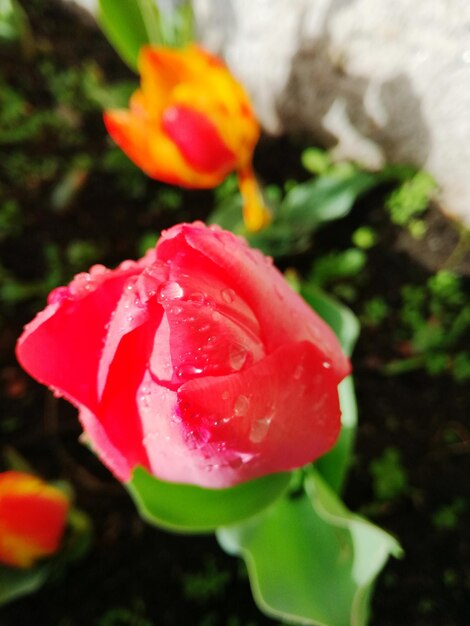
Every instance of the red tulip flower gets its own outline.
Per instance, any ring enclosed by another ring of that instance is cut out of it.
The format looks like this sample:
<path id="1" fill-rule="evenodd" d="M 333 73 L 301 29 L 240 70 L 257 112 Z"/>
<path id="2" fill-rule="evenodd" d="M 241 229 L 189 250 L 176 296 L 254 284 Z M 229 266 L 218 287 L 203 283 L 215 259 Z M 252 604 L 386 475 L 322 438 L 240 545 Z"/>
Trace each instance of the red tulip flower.
<path id="1" fill-rule="evenodd" d="M 113 271 L 98 265 L 50 294 L 48 306 L 27 326 L 17 345 L 18 360 L 29 373 L 70 400 L 79 408 L 81 422 L 96 452 L 119 479 L 129 481 L 134 467 L 140 465 L 162 480 L 222 488 L 261 476 L 303 466 L 328 451 L 335 444 L 341 425 L 337 385 L 349 371 L 349 365 L 332 330 L 290 287 L 269 259 L 229 232 L 197 223 L 178 225 L 163 233 L 156 247 L 138 262 L 126 261 Z"/>
<path id="2" fill-rule="evenodd" d="M 197 46 L 191 45 L 183 49 L 174 49 L 157 46 L 144 46 L 140 52 L 139 63 L 142 87 L 131 96 L 128 110 L 114 110 L 105 112 L 104 121 L 111 136 L 132 161 L 151 177 L 170 184 L 191 188 L 211 188 L 221 183 L 231 171 L 237 171 L 244 204 L 244 217 L 247 228 L 253 232 L 261 228 L 269 221 L 269 213 L 264 204 L 252 170 L 252 155 L 260 133 L 259 127 L 247 94 L 220 59 Z"/>
<path id="3" fill-rule="evenodd" d="M 28 568 L 34 565 L 38 559 L 54 554 L 58 550 L 64 532 L 69 508 L 69 502 L 65 494 L 35 476 L 25 473 L 14 471 L 7 471 L 0 474 L 0 564 L 22 568 Z"/>

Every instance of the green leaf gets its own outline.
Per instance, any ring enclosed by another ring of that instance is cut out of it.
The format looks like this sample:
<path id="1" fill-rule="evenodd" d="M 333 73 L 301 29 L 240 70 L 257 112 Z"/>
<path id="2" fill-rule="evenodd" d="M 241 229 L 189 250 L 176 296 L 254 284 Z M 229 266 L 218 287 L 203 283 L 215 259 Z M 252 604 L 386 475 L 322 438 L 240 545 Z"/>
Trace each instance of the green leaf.
<path id="1" fill-rule="evenodd" d="M 49 574 L 49 569 L 47 565 L 43 565 L 30 569 L 19 569 L 11 567 L 0 566 L 0 606 L 12 601 L 24 595 L 32 593 L 41 587 L 46 580 Z"/>
<path id="2" fill-rule="evenodd" d="M 357 408 L 352 375 L 341 382 L 339 386 L 339 393 L 341 409 L 341 418 L 342 426 L 339 438 L 333 449 L 316 462 L 316 466 L 324 478 L 337 493 L 341 493 L 343 488 L 350 463 L 357 425 Z M 350 356 L 357 340 L 360 326 L 356 316 L 346 307 L 327 295 L 318 288 L 310 283 L 303 283 L 301 290 L 301 294 L 308 303 L 328 324 L 336 334 L 345 353 Z"/>
<path id="3" fill-rule="evenodd" d="M 136 70 L 139 50 L 143 45 L 151 43 L 156 44 L 161 43 L 159 14 L 156 4 L 151 0 L 98 0 L 98 20 L 105 34 L 120 56 L 132 69 Z"/>
<path id="4" fill-rule="evenodd" d="M 31 58 L 34 53 L 34 43 L 32 31 L 26 14 L 17 0 L 0 0 L 0 43 L 16 41 L 20 41 L 24 54 L 27 58 Z"/>
<path id="5" fill-rule="evenodd" d="M 243 556 L 247 565 L 253 594 L 260 609 L 275 618 L 302 624 L 322 626 L 366 626 L 369 609 L 369 602 L 373 583 L 390 555 L 401 556 L 401 548 L 395 539 L 382 530 L 363 519 L 350 513 L 318 473 L 312 472 L 306 479 L 306 492 L 300 497 L 280 500 L 264 512 L 241 524 L 218 530 L 217 535 L 220 544 L 226 552 Z"/>
<path id="6" fill-rule="evenodd" d="M 348 176 L 342 177 L 327 175 L 296 185 L 285 197 L 281 207 L 284 218 L 294 223 L 300 223 L 311 229 L 322 223 L 344 217 L 348 214 L 359 195 L 368 190 L 379 182 L 379 177 L 375 174 L 354 169 Z"/>
<path id="7" fill-rule="evenodd" d="M 301 294 L 306 301 L 326 323 L 330 326 L 337 336 L 345 353 L 350 357 L 358 337 L 360 328 L 359 322 L 357 318 L 350 309 L 341 304 L 333 298 L 327 295 L 320 289 L 316 286 L 309 283 L 303 283 L 301 289 Z"/>
<path id="8" fill-rule="evenodd" d="M 290 473 L 273 474 L 226 489 L 206 489 L 192 485 L 179 484 L 162 481 L 151 475 L 143 467 L 137 467 L 134 471 L 131 479 L 126 485 L 142 517 L 152 524 L 172 531 L 194 533 L 211 531 L 218 527 L 241 521 L 261 511 L 284 493 L 290 481 Z"/>
<path id="9" fill-rule="evenodd" d="M 357 421 L 357 407 L 355 395 L 353 378 L 350 376 L 341 382 L 338 388 L 341 408 L 341 423 L 342 425 L 340 435 L 333 449 L 319 459 L 315 464 L 318 470 L 331 487 L 336 493 L 341 494 L 343 490 L 352 458 L 352 453 L 356 437 Z"/>

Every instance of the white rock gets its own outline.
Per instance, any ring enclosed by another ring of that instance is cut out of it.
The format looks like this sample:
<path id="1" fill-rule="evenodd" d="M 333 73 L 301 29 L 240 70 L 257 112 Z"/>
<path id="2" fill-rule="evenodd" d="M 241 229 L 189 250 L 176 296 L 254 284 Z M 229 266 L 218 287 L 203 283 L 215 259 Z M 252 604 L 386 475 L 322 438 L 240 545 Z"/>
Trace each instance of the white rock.
<path id="1" fill-rule="evenodd" d="M 358 160 L 368 167 L 378 168 L 385 162 L 409 163 L 427 170 L 435 176 L 441 188 L 440 202 L 445 211 L 459 216 L 470 225 L 470 1 L 461 0 L 193 0 L 200 36 L 206 46 L 225 57 L 235 74 L 246 84 L 263 125 L 268 132 L 309 132 L 313 138 L 333 147 L 337 156 Z"/>

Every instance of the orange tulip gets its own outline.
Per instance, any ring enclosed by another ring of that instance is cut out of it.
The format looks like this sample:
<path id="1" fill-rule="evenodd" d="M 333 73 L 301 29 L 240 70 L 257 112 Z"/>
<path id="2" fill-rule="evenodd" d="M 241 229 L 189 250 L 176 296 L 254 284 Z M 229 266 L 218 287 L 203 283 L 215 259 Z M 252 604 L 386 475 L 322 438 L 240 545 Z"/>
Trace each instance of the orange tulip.
<path id="1" fill-rule="evenodd" d="M 167 183 L 192 188 L 211 188 L 221 183 L 230 172 L 237 171 L 244 204 L 244 218 L 247 228 L 252 231 L 260 230 L 269 220 L 269 212 L 265 206 L 252 169 L 252 159 L 254 148 L 259 138 L 260 130 L 247 94 L 220 59 L 197 46 L 191 45 L 183 49 L 174 49 L 157 46 L 144 46 L 139 55 L 139 71 L 141 75 L 141 87 L 131 97 L 128 110 L 108 110 L 103 117 L 109 134 L 133 162 L 151 177 Z"/>
<path id="2" fill-rule="evenodd" d="M 58 550 L 64 532 L 69 506 L 69 501 L 63 493 L 33 475 L 15 471 L 0 472 L 0 563 L 5 565 L 26 568 L 33 566 L 39 558 L 53 554 Z"/>

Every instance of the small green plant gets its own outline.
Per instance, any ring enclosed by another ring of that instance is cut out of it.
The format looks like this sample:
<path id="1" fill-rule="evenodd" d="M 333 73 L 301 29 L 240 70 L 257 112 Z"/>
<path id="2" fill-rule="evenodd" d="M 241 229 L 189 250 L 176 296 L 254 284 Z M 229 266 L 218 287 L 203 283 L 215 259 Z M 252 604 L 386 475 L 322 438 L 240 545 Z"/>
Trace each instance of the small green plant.
<path id="1" fill-rule="evenodd" d="M 399 314 L 401 325 L 397 338 L 404 358 L 393 361 L 386 366 L 385 371 L 390 374 L 397 374 L 414 369 L 423 368 L 431 375 L 437 375 L 446 372 L 452 375 L 459 382 L 470 379 L 470 352 L 460 348 L 464 345 L 470 345 L 470 299 L 464 289 L 463 279 L 448 270 L 442 270 L 429 279 L 425 285 L 405 285 L 402 289 L 402 305 Z"/>
<path id="2" fill-rule="evenodd" d="M 408 479 L 406 471 L 402 463 L 400 452 L 395 448 L 391 447 L 385 450 L 380 458 L 374 460 L 370 465 L 370 470 L 373 480 L 373 486 L 375 498 L 380 501 L 388 501 L 394 499 L 405 492 L 408 486 Z"/>
<path id="3" fill-rule="evenodd" d="M 13 199 L 8 199 L 0 205 L 0 241 L 8 237 L 18 236 L 21 232 L 22 226 L 22 219 L 20 205 Z"/>
<path id="4" fill-rule="evenodd" d="M 352 237 L 352 241 L 356 247 L 367 250 L 373 247 L 377 242 L 377 237 L 376 233 L 372 227 L 368 226 L 363 226 L 354 231 Z"/>
<path id="5" fill-rule="evenodd" d="M 420 239 L 425 233 L 425 225 L 420 218 L 427 208 L 432 197 L 436 189 L 436 183 L 430 174 L 422 171 L 418 171 L 412 176 L 404 180 L 400 186 L 389 197 L 386 203 L 386 207 L 390 214 L 391 221 L 397 225 L 407 227 L 413 236 Z"/>
<path id="6" fill-rule="evenodd" d="M 154 626 L 154 624 L 145 618 L 144 618 L 132 610 L 121 608 L 114 608 L 107 611 L 98 621 L 97 626 Z"/>
<path id="7" fill-rule="evenodd" d="M 202 570 L 194 574 L 187 573 L 183 576 L 182 581 L 184 596 L 189 599 L 201 602 L 207 602 L 221 596 L 229 583 L 230 576 L 229 572 L 220 570 L 213 559 L 207 559 Z"/>
<path id="8" fill-rule="evenodd" d="M 321 287 L 325 287 L 333 282 L 354 277 L 360 273 L 364 267 L 366 262 L 366 256 L 363 251 L 355 248 L 350 248 L 343 251 L 333 251 L 326 255 L 319 257 L 313 264 L 309 277 L 309 281 Z"/>
<path id="9" fill-rule="evenodd" d="M 390 307 L 382 296 L 377 296 L 372 298 L 364 303 L 363 310 L 360 319 L 365 326 L 376 327 L 380 325 L 390 314 Z"/>
<path id="10" fill-rule="evenodd" d="M 458 527 L 460 515 L 466 510 L 467 506 L 466 500 L 460 497 L 452 501 L 450 504 L 439 509 L 435 512 L 432 518 L 433 525 L 439 530 L 452 530 Z"/>

